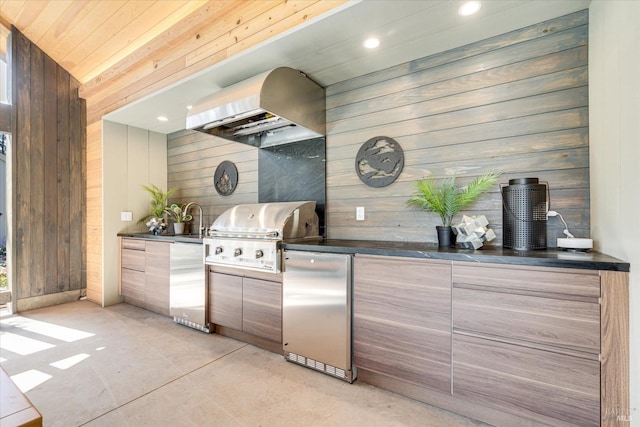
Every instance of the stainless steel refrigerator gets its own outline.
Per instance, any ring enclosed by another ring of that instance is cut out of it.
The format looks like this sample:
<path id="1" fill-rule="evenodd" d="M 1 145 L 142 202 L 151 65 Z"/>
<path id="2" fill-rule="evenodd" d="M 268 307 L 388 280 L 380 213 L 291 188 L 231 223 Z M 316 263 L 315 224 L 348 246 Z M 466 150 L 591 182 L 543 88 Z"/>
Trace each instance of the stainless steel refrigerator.
<path id="1" fill-rule="evenodd" d="M 284 258 L 283 285 L 283 346 L 285 359 L 339 378 L 351 382 L 357 377 L 352 364 L 352 312 L 352 255 L 298 251 L 285 251 Z"/>

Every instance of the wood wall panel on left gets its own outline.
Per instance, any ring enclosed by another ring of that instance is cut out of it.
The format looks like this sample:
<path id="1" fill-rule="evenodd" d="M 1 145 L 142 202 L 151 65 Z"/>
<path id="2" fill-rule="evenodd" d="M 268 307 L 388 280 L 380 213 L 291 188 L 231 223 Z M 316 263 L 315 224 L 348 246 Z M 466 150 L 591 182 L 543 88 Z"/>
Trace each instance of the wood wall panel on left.
<path id="1" fill-rule="evenodd" d="M 86 283 L 84 255 L 85 251 L 84 221 L 85 192 L 86 112 L 85 102 L 78 97 L 78 82 L 22 34 L 13 27 L 12 44 L 13 58 L 12 67 L 13 91 L 12 122 L 13 206 L 13 289 L 18 311 L 54 304 L 83 295 Z"/>

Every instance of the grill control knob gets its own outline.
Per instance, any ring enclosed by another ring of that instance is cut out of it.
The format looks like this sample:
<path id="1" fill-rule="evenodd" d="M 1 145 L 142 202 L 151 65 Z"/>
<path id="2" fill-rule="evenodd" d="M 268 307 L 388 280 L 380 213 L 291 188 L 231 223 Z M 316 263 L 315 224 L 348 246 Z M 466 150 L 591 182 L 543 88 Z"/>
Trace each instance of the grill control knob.
<path id="1" fill-rule="evenodd" d="M 255 251 L 255 255 L 256 259 L 262 258 L 264 255 L 263 251 L 258 249 L 258 250 Z"/>
<path id="2" fill-rule="evenodd" d="M 239 257 L 242 253 L 242 249 L 240 248 L 236 248 L 234 251 L 234 257 Z"/>
<path id="3" fill-rule="evenodd" d="M 223 252 L 223 248 L 219 246 L 215 248 L 215 254 L 217 255 Z"/>

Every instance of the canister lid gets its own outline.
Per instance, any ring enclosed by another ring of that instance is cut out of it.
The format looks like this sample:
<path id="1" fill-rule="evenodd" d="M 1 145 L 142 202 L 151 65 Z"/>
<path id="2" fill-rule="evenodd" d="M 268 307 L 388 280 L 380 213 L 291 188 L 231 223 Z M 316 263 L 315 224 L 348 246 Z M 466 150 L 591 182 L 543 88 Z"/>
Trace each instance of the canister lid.
<path id="1" fill-rule="evenodd" d="M 515 179 L 510 179 L 509 181 L 509 185 L 525 185 L 536 184 L 540 183 L 538 178 L 517 178 Z"/>

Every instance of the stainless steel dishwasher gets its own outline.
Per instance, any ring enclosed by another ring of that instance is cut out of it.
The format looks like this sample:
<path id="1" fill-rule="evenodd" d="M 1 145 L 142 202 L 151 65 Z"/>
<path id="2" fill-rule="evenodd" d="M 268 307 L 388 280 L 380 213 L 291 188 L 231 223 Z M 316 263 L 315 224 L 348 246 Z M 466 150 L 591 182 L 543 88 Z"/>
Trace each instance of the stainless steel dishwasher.
<path id="1" fill-rule="evenodd" d="M 170 250 L 170 314 L 175 322 L 209 333 L 210 329 L 207 314 L 208 291 L 205 278 L 205 271 L 203 251 L 203 245 L 195 243 L 172 243 Z"/>
<path id="2" fill-rule="evenodd" d="M 352 281 L 351 277 L 352 265 L 352 256 L 348 254 L 334 254 L 298 251 L 284 251 L 283 288 L 283 346 L 285 359 L 342 379 L 352 383 L 356 376 L 355 369 L 352 365 L 352 336 L 351 331 Z"/>

